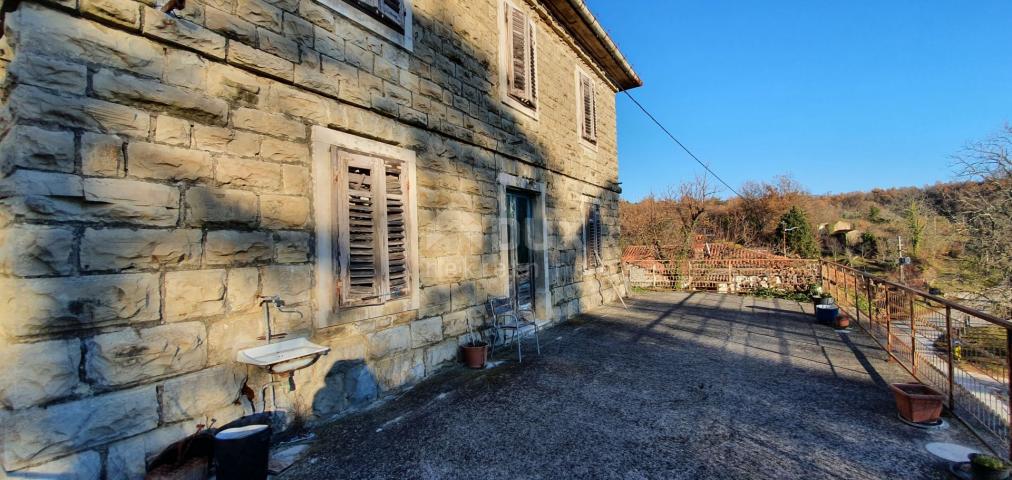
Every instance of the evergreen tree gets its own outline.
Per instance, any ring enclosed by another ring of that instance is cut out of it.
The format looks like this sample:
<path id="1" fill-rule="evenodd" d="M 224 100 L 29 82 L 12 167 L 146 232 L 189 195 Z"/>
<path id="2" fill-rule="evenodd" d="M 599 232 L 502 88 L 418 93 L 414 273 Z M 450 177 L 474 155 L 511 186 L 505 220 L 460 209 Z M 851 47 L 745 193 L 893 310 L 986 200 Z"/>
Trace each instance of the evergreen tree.
<path id="1" fill-rule="evenodd" d="M 918 255 L 919 248 L 923 243 L 926 226 L 926 220 L 921 210 L 921 205 L 917 200 L 912 200 L 904 213 L 910 237 L 909 241 L 911 254 L 914 256 Z"/>
<path id="2" fill-rule="evenodd" d="M 873 205 L 869 207 L 868 220 L 876 224 L 881 224 L 886 222 L 886 219 L 882 217 L 882 213 L 880 207 Z"/>
<path id="3" fill-rule="evenodd" d="M 811 226 L 804 211 L 796 206 L 792 206 L 790 210 L 782 216 L 777 229 L 777 234 L 778 238 L 784 240 L 786 244 L 787 252 L 795 254 L 805 258 L 816 258 L 819 253 L 815 240 Z"/>
<path id="4" fill-rule="evenodd" d="M 859 249 L 861 252 L 863 258 L 870 259 L 876 259 L 879 255 L 879 242 L 877 237 L 873 234 L 869 232 L 863 232 L 860 238 Z"/>

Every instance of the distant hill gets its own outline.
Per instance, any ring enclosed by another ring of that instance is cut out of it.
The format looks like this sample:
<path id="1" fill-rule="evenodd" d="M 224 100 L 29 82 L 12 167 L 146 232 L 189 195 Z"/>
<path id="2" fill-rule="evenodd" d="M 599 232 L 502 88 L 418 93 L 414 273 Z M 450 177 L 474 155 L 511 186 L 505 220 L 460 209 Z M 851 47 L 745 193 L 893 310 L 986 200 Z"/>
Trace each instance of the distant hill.
<path id="1" fill-rule="evenodd" d="M 784 253 L 783 237 L 777 231 L 781 217 L 793 206 L 798 206 L 805 212 L 817 237 L 822 256 L 894 278 L 898 276 L 897 261 L 902 236 L 904 256 L 912 256 L 915 264 L 907 268 L 907 281 L 917 286 L 946 288 L 960 282 L 957 276 L 964 238 L 958 226 L 959 196 L 983 187 L 975 182 L 938 183 L 932 186 L 877 189 L 865 192 L 812 195 L 790 177 L 780 177 L 771 182 L 752 182 L 741 187 L 742 197 L 725 200 L 691 194 L 705 189 L 683 187 L 666 195 L 649 197 L 639 202 L 620 202 L 622 245 L 662 245 L 679 244 L 688 231 L 714 242 L 723 241 Z M 848 225 L 846 231 L 834 233 L 832 227 L 839 223 Z"/>

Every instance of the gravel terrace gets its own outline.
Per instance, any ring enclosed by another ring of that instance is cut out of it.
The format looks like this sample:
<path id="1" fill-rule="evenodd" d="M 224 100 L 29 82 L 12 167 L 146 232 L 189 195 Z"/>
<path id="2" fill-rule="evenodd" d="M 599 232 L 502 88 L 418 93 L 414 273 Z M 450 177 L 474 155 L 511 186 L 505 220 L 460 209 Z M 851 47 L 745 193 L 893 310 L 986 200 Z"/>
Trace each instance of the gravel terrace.
<path id="1" fill-rule="evenodd" d="M 853 479 L 943 479 L 939 462 L 923 449 L 926 443 L 945 440 L 983 450 L 983 446 L 955 419 L 946 431 L 925 432 L 899 422 L 887 383 L 911 380 L 899 366 L 890 363 L 869 337 L 855 330 L 846 335 L 812 323 L 811 304 L 707 293 L 649 293 L 630 298 L 628 311 L 617 305 L 603 307 L 542 333 L 542 356 L 535 355 L 532 342 L 522 364 L 512 359 L 482 372 L 453 367 L 372 410 L 317 428 L 312 452 L 280 477 L 285 479 L 364 478 L 506 478 Z"/>

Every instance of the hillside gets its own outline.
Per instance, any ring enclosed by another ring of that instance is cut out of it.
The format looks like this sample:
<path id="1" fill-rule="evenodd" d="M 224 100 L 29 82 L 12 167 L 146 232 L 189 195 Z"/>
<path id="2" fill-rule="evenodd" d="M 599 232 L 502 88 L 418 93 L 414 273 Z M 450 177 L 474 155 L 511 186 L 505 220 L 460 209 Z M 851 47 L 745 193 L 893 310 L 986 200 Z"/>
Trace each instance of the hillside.
<path id="1" fill-rule="evenodd" d="M 751 182 L 742 186 L 740 198 L 721 200 L 714 197 L 705 180 L 697 179 L 663 195 L 653 196 L 636 203 L 622 202 L 620 206 L 623 245 L 685 244 L 686 239 L 702 236 L 710 241 L 727 241 L 746 246 L 765 248 L 792 256 L 804 256 L 796 243 L 794 228 L 780 226 L 793 206 L 799 209 L 816 246 L 814 255 L 857 267 L 894 280 L 900 280 L 899 257 L 911 257 L 912 264 L 904 267 L 904 281 L 912 286 L 974 301 L 983 308 L 988 303 L 982 298 L 1007 297 L 1008 288 L 979 266 L 979 256 L 966 250 L 973 230 L 967 221 L 967 200 L 995 194 L 993 185 L 983 180 L 939 184 L 923 187 L 896 188 L 826 195 L 812 195 L 790 177 L 779 177 L 770 182 Z"/>

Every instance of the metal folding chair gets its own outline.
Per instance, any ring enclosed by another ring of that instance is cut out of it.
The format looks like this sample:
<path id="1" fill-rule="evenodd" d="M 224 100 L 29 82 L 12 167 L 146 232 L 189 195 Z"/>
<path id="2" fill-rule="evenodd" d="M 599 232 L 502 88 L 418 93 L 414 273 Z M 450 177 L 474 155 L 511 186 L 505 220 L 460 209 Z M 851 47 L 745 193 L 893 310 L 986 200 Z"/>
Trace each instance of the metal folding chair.
<path id="1" fill-rule="evenodd" d="M 513 299 L 509 297 L 489 296 L 489 307 L 493 322 L 494 339 L 492 343 L 492 353 L 494 354 L 495 345 L 501 338 L 505 346 L 505 331 L 511 332 L 510 341 L 516 343 L 518 350 L 518 360 L 522 363 L 522 340 L 525 333 L 523 329 L 527 329 L 527 333 L 533 333 L 536 343 L 537 352 L 540 356 L 539 328 L 535 320 L 534 313 L 531 309 L 518 309 L 515 305 Z"/>

